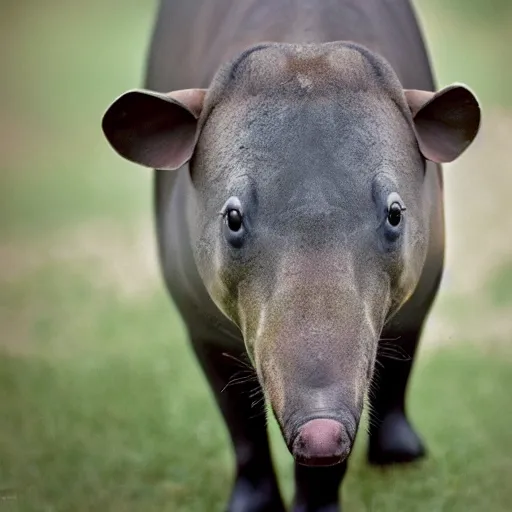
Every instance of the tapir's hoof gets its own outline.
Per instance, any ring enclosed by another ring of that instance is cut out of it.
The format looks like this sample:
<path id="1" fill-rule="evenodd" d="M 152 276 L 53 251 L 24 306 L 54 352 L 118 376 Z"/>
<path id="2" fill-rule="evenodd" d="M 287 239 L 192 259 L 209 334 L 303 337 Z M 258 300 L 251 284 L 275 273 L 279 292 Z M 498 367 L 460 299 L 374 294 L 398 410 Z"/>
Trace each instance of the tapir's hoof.
<path id="1" fill-rule="evenodd" d="M 378 465 L 384 465 L 410 463 L 418 460 L 424 457 L 426 453 L 425 447 L 418 436 L 402 413 L 393 413 L 384 418 L 380 426 L 373 431 L 370 437 L 368 459 L 371 464 Z"/>
<path id="2" fill-rule="evenodd" d="M 237 478 L 230 501 L 228 505 L 227 512 L 285 512 L 285 508 L 275 481 L 271 479 L 267 482 L 263 481 L 253 482 L 243 477 Z"/>
<path id="3" fill-rule="evenodd" d="M 292 507 L 291 512 L 308 512 L 312 510 L 316 512 L 339 512 L 342 510 L 338 504 L 332 504 L 319 507 L 321 508 L 316 507 L 312 508 L 307 505 L 294 504 L 293 509 Z"/>

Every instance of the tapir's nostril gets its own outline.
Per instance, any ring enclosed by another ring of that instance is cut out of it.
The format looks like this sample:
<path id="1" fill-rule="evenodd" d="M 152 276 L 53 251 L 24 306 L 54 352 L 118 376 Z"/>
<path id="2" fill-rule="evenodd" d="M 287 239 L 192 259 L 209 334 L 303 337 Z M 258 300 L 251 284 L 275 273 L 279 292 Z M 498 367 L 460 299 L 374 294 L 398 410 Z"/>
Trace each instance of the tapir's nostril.
<path id="1" fill-rule="evenodd" d="M 342 424 L 337 421 L 330 419 L 313 419 L 304 424 L 300 429 L 296 438 L 293 444 L 293 454 L 296 461 L 300 464 L 311 466 L 327 466 L 339 463 L 346 458 L 350 449 L 350 441 Z"/>

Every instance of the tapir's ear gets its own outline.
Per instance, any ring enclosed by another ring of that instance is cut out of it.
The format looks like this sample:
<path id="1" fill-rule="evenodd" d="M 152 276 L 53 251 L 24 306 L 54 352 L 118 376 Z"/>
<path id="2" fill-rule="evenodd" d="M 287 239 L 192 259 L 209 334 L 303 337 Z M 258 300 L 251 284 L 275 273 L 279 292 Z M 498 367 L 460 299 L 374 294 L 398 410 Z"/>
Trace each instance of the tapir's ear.
<path id="1" fill-rule="evenodd" d="M 461 85 L 453 85 L 443 89 L 436 93 L 418 90 L 405 90 L 405 95 L 412 113 L 416 135 L 420 149 L 425 158 L 434 162 L 441 163 L 450 162 L 457 158 L 471 143 L 477 134 L 480 123 L 480 108 L 477 100 L 471 91 Z"/>
<path id="2" fill-rule="evenodd" d="M 114 149 L 123 157 L 132 162 L 155 169 L 170 170 L 178 169 L 192 157 L 197 139 L 197 120 L 201 112 L 206 91 L 205 89 L 187 89 L 164 94 L 143 90 L 135 90 L 127 92 L 114 101 L 103 116 L 102 126 L 105 136 Z"/>

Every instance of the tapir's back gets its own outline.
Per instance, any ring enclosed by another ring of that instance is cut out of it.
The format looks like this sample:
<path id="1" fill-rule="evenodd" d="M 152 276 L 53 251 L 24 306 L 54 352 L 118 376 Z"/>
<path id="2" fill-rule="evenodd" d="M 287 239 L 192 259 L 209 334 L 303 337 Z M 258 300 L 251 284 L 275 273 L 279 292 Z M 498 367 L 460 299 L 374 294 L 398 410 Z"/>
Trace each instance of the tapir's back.
<path id="1" fill-rule="evenodd" d="M 428 60 L 414 14 L 408 0 L 382 1 L 378 0 L 212 0 L 206 2 L 202 0 L 161 0 L 157 21 L 150 51 L 146 84 L 148 88 L 164 91 L 192 87 L 207 87 L 219 66 L 253 44 L 265 41 L 297 43 L 349 40 L 362 44 L 385 57 L 393 67 L 405 87 L 430 90 L 434 87 Z"/>

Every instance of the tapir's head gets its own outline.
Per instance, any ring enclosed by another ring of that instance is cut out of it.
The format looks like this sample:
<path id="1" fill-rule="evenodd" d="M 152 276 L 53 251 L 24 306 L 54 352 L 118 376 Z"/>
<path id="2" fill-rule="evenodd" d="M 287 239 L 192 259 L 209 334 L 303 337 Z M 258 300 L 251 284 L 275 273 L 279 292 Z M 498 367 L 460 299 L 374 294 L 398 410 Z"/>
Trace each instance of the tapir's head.
<path id="1" fill-rule="evenodd" d="M 133 90 L 118 98 L 106 113 L 102 126 L 112 146 L 125 158 L 146 166 L 174 171 L 189 162 L 192 187 L 187 215 L 197 267 L 214 302 L 242 331 L 248 353 L 295 459 L 307 464 L 332 464 L 345 458 L 351 449 L 372 375 L 379 339 L 384 323 L 413 293 L 424 265 L 429 237 L 429 198 L 425 191 L 426 160 L 440 163 L 454 160 L 471 142 L 479 129 L 479 105 L 470 91 L 457 85 L 435 93 L 403 89 L 389 63 L 362 47 L 347 42 L 315 45 L 266 44 L 249 49 L 217 73 L 208 91 L 195 89 L 164 94 Z"/>

